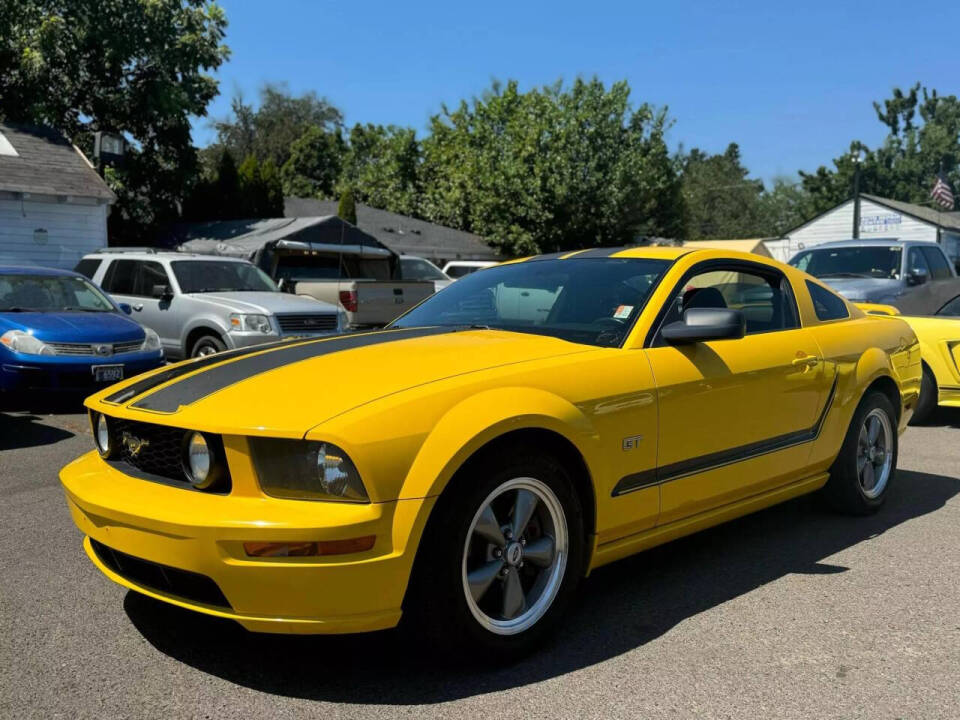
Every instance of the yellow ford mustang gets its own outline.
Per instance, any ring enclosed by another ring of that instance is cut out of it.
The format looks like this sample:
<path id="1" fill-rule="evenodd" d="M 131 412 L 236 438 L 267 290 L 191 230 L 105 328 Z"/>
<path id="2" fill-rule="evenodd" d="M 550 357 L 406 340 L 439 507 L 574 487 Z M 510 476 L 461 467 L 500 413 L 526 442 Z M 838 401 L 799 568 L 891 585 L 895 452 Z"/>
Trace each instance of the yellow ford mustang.
<path id="1" fill-rule="evenodd" d="M 902 316 L 897 308 L 889 305 L 858 303 L 858 307 L 872 314 L 896 316 L 911 326 L 918 338 L 921 349 L 923 375 L 920 396 L 911 422 L 919 424 L 927 420 L 937 406 L 960 408 L 960 295 L 943 306 L 934 316 Z"/>
<path id="2" fill-rule="evenodd" d="M 871 513 L 885 500 L 896 468 L 898 438 L 917 402 L 921 374 L 918 342 L 905 322 L 866 314 L 811 277 L 791 267 L 752 255 L 716 249 L 593 249 L 512 262 L 470 275 L 417 306 L 384 331 L 276 343 L 183 362 L 116 385 L 87 399 L 97 448 L 61 470 L 68 504 L 91 561 L 112 580 L 146 595 L 209 615 L 232 618 L 253 631 L 315 633 L 370 631 L 395 626 L 404 611 L 442 639 L 494 651 L 523 651 L 556 624 L 580 579 L 593 568 L 689 533 L 817 489 L 846 512 Z"/>

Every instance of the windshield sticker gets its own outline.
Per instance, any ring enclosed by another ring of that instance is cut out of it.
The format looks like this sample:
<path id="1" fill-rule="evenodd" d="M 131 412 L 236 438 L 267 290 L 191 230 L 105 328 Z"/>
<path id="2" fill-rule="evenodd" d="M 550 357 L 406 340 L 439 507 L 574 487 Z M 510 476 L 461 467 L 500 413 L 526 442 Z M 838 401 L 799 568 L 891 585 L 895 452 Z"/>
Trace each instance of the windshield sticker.
<path id="1" fill-rule="evenodd" d="M 633 310 L 634 306 L 630 305 L 619 305 L 616 310 L 613 316 L 616 319 L 628 319 Z"/>

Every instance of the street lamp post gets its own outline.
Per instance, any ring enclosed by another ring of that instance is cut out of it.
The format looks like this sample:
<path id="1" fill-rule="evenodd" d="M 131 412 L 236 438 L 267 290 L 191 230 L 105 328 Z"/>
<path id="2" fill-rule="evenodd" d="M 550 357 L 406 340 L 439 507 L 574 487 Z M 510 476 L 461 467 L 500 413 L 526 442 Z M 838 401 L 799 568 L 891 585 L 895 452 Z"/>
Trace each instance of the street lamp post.
<path id="1" fill-rule="evenodd" d="M 860 235 L 860 214 L 861 209 L 860 196 L 860 178 L 862 162 L 861 151 L 859 147 L 852 153 L 855 166 L 854 183 L 854 206 L 852 235 L 853 239 L 859 239 Z"/>

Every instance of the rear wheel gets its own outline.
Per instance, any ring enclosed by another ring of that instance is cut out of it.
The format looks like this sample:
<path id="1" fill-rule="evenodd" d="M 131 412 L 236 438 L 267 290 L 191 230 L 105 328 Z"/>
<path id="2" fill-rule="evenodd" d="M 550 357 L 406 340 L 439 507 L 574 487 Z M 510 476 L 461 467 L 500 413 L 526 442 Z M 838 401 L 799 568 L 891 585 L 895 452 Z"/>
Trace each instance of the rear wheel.
<path id="1" fill-rule="evenodd" d="M 529 651 L 550 632 L 568 604 L 584 571 L 585 554 L 582 511 L 571 480 L 565 469 L 551 457 L 531 454 L 515 446 L 472 465 L 440 499 L 422 540 L 410 592 L 405 607 L 419 633 L 425 631 L 460 657 L 518 655 Z"/>
<path id="2" fill-rule="evenodd" d="M 921 425 L 928 421 L 933 412 L 937 406 L 938 394 L 938 388 L 935 377 L 930 369 L 924 365 L 923 370 L 920 394 L 914 413 L 910 421 L 910 425 Z"/>
<path id="3" fill-rule="evenodd" d="M 204 335 L 196 340 L 191 351 L 191 357 L 202 357 L 220 352 L 226 350 L 226 346 L 220 338 L 213 335 Z"/>
<path id="4" fill-rule="evenodd" d="M 888 493 L 896 469 L 898 446 L 896 415 L 889 398 L 879 391 L 871 391 L 863 398 L 854 415 L 840 451 L 830 471 L 830 477 L 823 490 L 824 496 L 833 507 L 841 511 L 861 515 L 873 513 L 881 507 Z"/>

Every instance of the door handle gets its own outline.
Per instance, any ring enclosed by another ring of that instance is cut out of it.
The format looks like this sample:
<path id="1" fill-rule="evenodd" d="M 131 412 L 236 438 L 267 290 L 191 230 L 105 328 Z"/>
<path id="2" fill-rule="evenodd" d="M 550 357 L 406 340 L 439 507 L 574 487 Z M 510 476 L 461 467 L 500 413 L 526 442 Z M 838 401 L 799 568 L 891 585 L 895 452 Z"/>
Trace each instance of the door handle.
<path id="1" fill-rule="evenodd" d="M 137 304 L 132 306 L 132 309 L 136 311 L 142 311 L 143 307 L 143 304 Z"/>
<path id="2" fill-rule="evenodd" d="M 810 367 L 808 368 L 816 367 L 821 361 L 821 359 L 815 356 L 806 355 L 798 357 L 791 362 L 794 367 Z"/>

